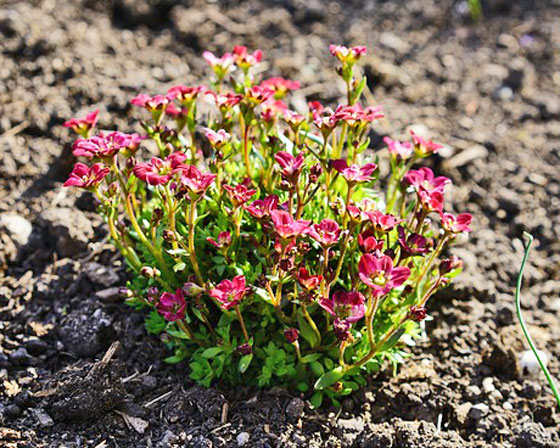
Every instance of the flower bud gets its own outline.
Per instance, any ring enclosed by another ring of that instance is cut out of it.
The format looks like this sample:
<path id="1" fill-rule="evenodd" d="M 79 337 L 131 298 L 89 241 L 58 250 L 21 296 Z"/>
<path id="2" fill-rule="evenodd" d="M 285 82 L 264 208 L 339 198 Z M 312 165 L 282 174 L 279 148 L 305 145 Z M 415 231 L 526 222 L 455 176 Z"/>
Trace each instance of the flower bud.
<path id="1" fill-rule="evenodd" d="M 350 337 L 350 333 L 349 331 L 350 325 L 348 321 L 339 319 L 335 319 L 333 323 L 333 329 L 336 336 L 340 341 L 345 341 Z"/>
<path id="2" fill-rule="evenodd" d="M 162 274 L 161 273 L 157 268 L 153 268 L 149 266 L 145 266 L 141 268 L 140 272 L 142 276 L 149 278 L 154 278 L 158 277 Z"/>
<path id="3" fill-rule="evenodd" d="M 163 210 L 159 208 L 157 208 L 153 210 L 152 215 L 152 221 L 157 222 L 161 220 L 163 216 Z"/>
<path id="4" fill-rule="evenodd" d="M 288 342 L 292 344 L 296 342 L 298 340 L 299 336 L 299 331 L 295 328 L 289 328 L 284 331 L 284 336 Z"/>
<path id="5" fill-rule="evenodd" d="M 134 293 L 128 288 L 124 287 L 120 287 L 119 290 L 119 295 L 123 298 L 130 298 L 134 297 Z"/>
<path id="6" fill-rule="evenodd" d="M 156 303 L 158 300 L 160 295 L 159 290 L 156 286 L 152 286 L 147 289 L 146 294 L 146 299 L 151 303 Z"/>
<path id="7" fill-rule="evenodd" d="M 309 181 L 312 183 L 316 183 L 323 172 L 323 170 L 322 166 L 318 163 L 317 163 L 310 168 L 309 177 Z"/>
<path id="8" fill-rule="evenodd" d="M 129 157 L 126 161 L 126 167 L 128 170 L 132 170 L 133 169 L 137 162 L 135 158 L 136 157 Z"/>
<path id="9" fill-rule="evenodd" d="M 183 293 L 187 296 L 197 296 L 201 294 L 204 290 L 204 288 L 200 287 L 200 286 L 193 282 L 185 282 L 183 286 Z"/>
<path id="10" fill-rule="evenodd" d="M 114 182 L 110 184 L 107 189 L 107 193 L 106 193 L 108 197 L 112 197 L 116 195 L 118 191 L 118 184 L 115 182 Z"/>
<path id="11" fill-rule="evenodd" d="M 411 306 L 409 310 L 409 319 L 410 319 L 416 322 L 420 322 L 424 320 L 425 319 L 427 315 L 427 311 L 425 307 L 421 306 Z"/>
<path id="12" fill-rule="evenodd" d="M 439 267 L 439 271 L 441 275 L 444 275 L 456 269 L 464 267 L 463 266 L 463 261 L 456 256 L 454 254 L 453 256 L 447 259 L 442 260 Z"/>
<path id="13" fill-rule="evenodd" d="M 237 351 L 243 356 L 249 355 L 253 353 L 253 349 L 252 348 L 248 343 L 245 343 L 237 347 Z"/>
<path id="14" fill-rule="evenodd" d="M 165 241 L 170 242 L 175 241 L 175 233 L 171 230 L 167 229 L 163 231 L 162 236 Z"/>

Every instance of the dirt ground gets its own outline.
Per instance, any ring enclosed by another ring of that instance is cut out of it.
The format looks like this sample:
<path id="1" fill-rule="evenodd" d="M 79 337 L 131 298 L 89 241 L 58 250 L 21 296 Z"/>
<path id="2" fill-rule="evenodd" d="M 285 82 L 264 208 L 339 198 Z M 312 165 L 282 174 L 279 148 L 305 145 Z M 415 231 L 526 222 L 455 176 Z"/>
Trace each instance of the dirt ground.
<path id="1" fill-rule="evenodd" d="M 525 350 L 513 305 L 514 284 L 523 252 L 522 232 L 527 229 L 537 240 L 527 270 L 523 297 L 525 314 L 538 345 L 547 353 L 552 374 L 560 373 L 560 1 L 485 1 L 485 20 L 472 23 L 464 2 L 447 0 L 370 1 L 266 0 L 74 0 L 0 1 L 0 392 L 0 446 L 11 447 L 381 447 L 484 447 L 551 448 L 560 446 L 560 416 L 544 378 L 521 369 L 518 354 Z M 449 197 L 455 211 L 473 213 L 474 229 L 468 241 L 452 250 L 465 260 L 465 273 L 428 306 L 433 317 L 424 340 L 412 351 L 410 360 L 395 375 L 388 369 L 371 380 L 369 387 L 345 400 L 341 409 L 311 410 L 304 398 L 282 391 L 203 389 L 189 382 L 185 364 L 165 365 L 163 345 L 143 329 L 142 316 L 120 303 L 116 292 L 126 277 L 119 257 L 107 242 L 105 229 L 89 197 L 60 187 L 72 165 L 70 132 L 60 126 L 66 118 L 100 108 L 100 127 L 128 131 L 133 112 L 128 102 L 137 92 L 157 93 L 176 83 L 194 83 L 209 72 L 200 54 L 206 49 L 222 53 L 238 43 L 263 50 L 271 73 L 302 81 L 303 88 L 294 98 L 294 107 L 305 106 L 305 97 L 335 103 L 343 91 L 333 72 L 328 43 L 365 44 L 370 50 L 363 66 L 375 101 L 383 105 L 387 116 L 371 139 L 380 148 L 383 135 L 404 136 L 410 124 L 448 146 L 433 164 L 439 173 L 453 178 L 455 185 Z"/>

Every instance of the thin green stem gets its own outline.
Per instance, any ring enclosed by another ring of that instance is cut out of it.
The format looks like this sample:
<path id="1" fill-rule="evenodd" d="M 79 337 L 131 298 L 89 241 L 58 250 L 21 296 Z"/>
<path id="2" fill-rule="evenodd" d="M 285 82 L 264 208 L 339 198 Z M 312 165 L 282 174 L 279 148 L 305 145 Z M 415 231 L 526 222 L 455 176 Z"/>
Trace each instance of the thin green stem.
<path id="1" fill-rule="evenodd" d="M 539 355 L 535 345 L 528 331 L 521 311 L 520 294 L 523 278 L 523 274 L 533 240 L 533 236 L 527 232 L 524 232 L 524 235 L 528 240 L 518 276 L 515 296 L 515 300 L 517 315 L 525 337 L 538 362 L 541 369 L 544 373 L 558 405 L 560 408 L 560 394 L 552 377 L 546 366 Z"/>

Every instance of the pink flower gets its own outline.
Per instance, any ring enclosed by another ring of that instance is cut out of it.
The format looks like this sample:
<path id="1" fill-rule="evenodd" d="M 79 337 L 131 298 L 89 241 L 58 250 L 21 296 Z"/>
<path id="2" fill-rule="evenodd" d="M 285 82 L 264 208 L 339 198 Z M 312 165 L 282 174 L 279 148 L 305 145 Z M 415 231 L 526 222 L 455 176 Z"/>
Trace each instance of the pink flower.
<path id="1" fill-rule="evenodd" d="M 328 108 L 324 108 L 322 104 L 317 101 L 312 101 L 314 102 L 309 102 L 309 107 L 311 111 L 314 124 L 318 127 L 324 137 L 328 136 L 338 124 L 340 120 L 340 117 L 336 115 L 332 109 Z"/>
<path id="2" fill-rule="evenodd" d="M 145 94 L 139 94 L 130 101 L 131 104 L 144 108 L 151 112 L 158 111 L 162 111 L 166 108 L 169 103 L 169 99 L 162 95 L 158 95 L 152 96 Z"/>
<path id="3" fill-rule="evenodd" d="M 258 190 L 253 189 L 249 189 L 245 184 L 239 184 L 234 187 L 228 185 L 224 185 L 224 189 L 227 191 L 231 201 L 234 206 L 238 207 L 246 203 Z"/>
<path id="4" fill-rule="evenodd" d="M 347 47 L 339 45 L 330 45 L 329 49 L 332 55 L 337 57 L 341 62 L 350 64 L 351 65 L 358 61 L 362 55 L 365 55 L 368 49 L 364 46 Z"/>
<path id="5" fill-rule="evenodd" d="M 223 129 L 216 131 L 209 128 L 205 128 L 204 131 L 206 136 L 210 143 L 213 147 L 218 149 L 223 147 L 227 143 L 231 140 L 231 135 Z"/>
<path id="6" fill-rule="evenodd" d="M 216 178 L 216 174 L 206 173 L 201 173 L 194 165 L 188 165 L 181 168 L 180 173 L 180 183 L 189 190 L 192 195 L 197 196 L 204 194 Z"/>
<path id="7" fill-rule="evenodd" d="M 426 191 L 419 191 L 418 195 L 420 202 L 425 210 L 430 211 L 437 211 L 438 213 L 442 213 L 444 205 L 444 196 L 439 190 L 435 190 L 430 192 Z"/>
<path id="8" fill-rule="evenodd" d="M 259 84 L 263 87 L 267 87 L 275 91 L 275 98 L 283 98 L 288 91 L 298 90 L 300 87 L 300 83 L 297 81 L 288 80 L 280 77 L 274 77 L 263 81 Z"/>
<path id="9" fill-rule="evenodd" d="M 206 94 L 212 96 L 214 100 L 216 105 L 223 113 L 228 111 L 232 109 L 233 107 L 241 102 L 243 98 L 243 95 L 237 94 L 232 93 L 218 94 L 212 91 L 207 91 Z"/>
<path id="10" fill-rule="evenodd" d="M 254 53 L 250 54 L 245 46 L 235 46 L 233 52 L 233 57 L 236 63 L 242 70 L 247 71 L 251 67 L 256 65 L 261 61 L 263 56 L 261 50 L 256 50 Z"/>
<path id="11" fill-rule="evenodd" d="M 231 244 L 231 235 L 229 231 L 222 231 L 224 232 L 220 232 L 217 238 L 217 241 L 211 238 L 212 237 L 207 237 L 207 241 L 216 247 L 216 248 L 221 249 L 227 247 Z"/>
<path id="12" fill-rule="evenodd" d="M 199 94 L 204 92 L 207 90 L 206 86 L 201 85 L 199 86 L 193 87 L 182 85 L 177 85 L 169 89 L 166 96 L 169 101 L 176 99 L 183 105 L 188 108 L 192 105 L 193 102 Z"/>
<path id="13" fill-rule="evenodd" d="M 375 230 L 385 233 L 393 229 L 400 221 L 394 216 L 390 214 L 386 214 L 378 210 L 376 210 L 363 212 L 367 216 Z"/>
<path id="14" fill-rule="evenodd" d="M 234 61 L 234 56 L 230 53 L 226 53 L 220 58 L 216 57 L 214 54 L 209 51 L 205 51 L 202 56 L 209 64 L 220 81 L 229 73 L 235 70 Z"/>
<path id="15" fill-rule="evenodd" d="M 165 160 L 155 157 L 152 158 L 150 162 L 144 163 L 137 163 L 132 170 L 135 176 L 151 185 L 163 185 L 168 183 L 175 173 L 179 172 L 184 167 L 183 163 L 187 158 L 186 154 L 179 152 L 175 152 L 168 156 Z"/>
<path id="16" fill-rule="evenodd" d="M 88 114 L 87 114 L 85 118 L 73 118 L 65 122 L 62 126 L 71 128 L 78 134 L 85 138 L 89 135 L 89 131 L 96 125 L 98 118 L 99 110 L 96 110 Z"/>
<path id="17" fill-rule="evenodd" d="M 173 103 L 169 103 L 166 109 L 165 110 L 165 115 L 166 115 L 175 119 L 184 119 L 188 114 L 188 109 L 184 107 L 179 108 Z"/>
<path id="18" fill-rule="evenodd" d="M 332 296 L 332 298 L 324 298 L 319 300 L 319 305 L 326 311 L 341 321 L 345 321 L 349 323 L 354 323 L 361 319 L 365 314 L 365 301 L 364 297 L 361 293 L 357 292 L 336 291 Z"/>
<path id="19" fill-rule="evenodd" d="M 103 178 L 111 171 L 102 163 L 97 163 L 90 167 L 82 163 L 77 162 L 69 176 L 68 180 L 64 183 L 63 187 L 73 186 L 88 189 L 99 184 Z"/>
<path id="20" fill-rule="evenodd" d="M 128 147 L 133 141 L 130 135 L 119 132 L 113 132 L 105 136 L 101 133 L 97 136 L 91 137 L 87 139 L 80 139 L 76 140 L 73 146 L 73 154 L 76 156 L 83 156 L 91 158 L 96 157 L 105 159 L 114 157 L 120 149 Z"/>
<path id="21" fill-rule="evenodd" d="M 296 275 L 296 279 L 300 285 L 308 291 L 312 291 L 316 289 L 323 280 L 323 275 L 312 275 L 308 272 L 306 268 L 302 267 L 297 271 Z"/>
<path id="22" fill-rule="evenodd" d="M 308 235 L 314 239 L 320 244 L 324 247 L 327 247 L 337 243 L 341 233 L 341 229 L 336 221 L 329 219 L 324 219 L 318 224 L 313 224 L 308 231 Z"/>
<path id="23" fill-rule="evenodd" d="M 422 157 L 425 157 L 438 152 L 443 146 L 436 143 L 432 141 L 424 139 L 417 135 L 411 130 L 410 133 L 411 133 L 416 152 Z"/>
<path id="24" fill-rule="evenodd" d="M 381 252 L 384 244 L 383 240 L 377 240 L 375 237 L 375 233 L 373 229 L 369 229 L 358 235 L 358 243 L 360 247 L 363 251 L 367 253 L 376 252 Z"/>
<path id="25" fill-rule="evenodd" d="M 462 268 L 464 264 L 462 260 L 455 255 L 453 255 L 449 258 L 445 259 L 440 262 L 439 269 L 440 275 L 444 275 L 449 273 L 456 269 Z"/>
<path id="26" fill-rule="evenodd" d="M 410 158 L 413 154 L 414 150 L 413 146 L 411 142 L 402 142 L 395 140 L 393 140 L 388 137 L 384 137 L 383 141 L 387 144 L 390 154 L 400 162 L 402 160 L 406 160 Z"/>
<path id="27" fill-rule="evenodd" d="M 296 184 L 302 169 L 304 161 L 304 155 L 302 151 L 295 157 L 291 154 L 285 151 L 281 151 L 276 153 L 274 157 L 276 161 L 282 169 L 282 177 L 292 183 Z"/>
<path id="28" fill-rule="evenodd" d="M 304 122 L 306 117 L 291 110 L 285 110 L 283 114 L 283 117 L 286 122 L 291 128 L 295 130 L 296 129 Z"/>
<path id="29" fill-rule="evenodd" d="M 418 192 L 424 191 L 429 193 L 435 191 L 443 193 L 445 186 L 451 183 L 450 179 L 443 176 L 435 177 L 433 171 L 427 167 L 423 167 L 418 170 L 409 170 L 404 177 L 404 182 L 414 187 L 414 189 Z"/>
<path id="30" fill-rule="evenodd" d="M 380 106 L 376 107 L 367 107 L 364 110 L 360 104 L 356 104 L 351 106 L 339 105 L 335 111 L 335 115 L 338 119 L 338 120 L 346 122 L 351 128 L 360 128 L 376 120 L 384 117 L 384 114 L 380 111 L 382 110 Z"/>
<path id="31" fill-rule="evenodd" d="M 412 233 L 407 237 L 406 236 L 404 227 L 398 226 L 398 242 L 401 247 L 402 253 L 402 258 L 429 253 L 431 249 L 428 245 L 428 240 L 423 236 L 418 234 Z"/>
<path id="32" fill-rule="evenodd" d="M 470 232 L 471 230 L 469 226 L 472 220 L 472 215 L 468 213 L 458 214 L 460 215 L 456 216 L 450 213 L 441 213 L 441 220 L 443 228 L 449 233 L 455 233 Z"/>
<path id="33" fill-rule="evenodd" d="M 238 305 L 245 295 L 248 290 L 246 286 L 246 280 L 243 275 L 239 275 L 232 280 L 224 280 L 214 288 L 209 291 L 209 295 L 217 300 L 222 304 L 221 306 L 224 310 L 228 310 Z"/>
<path id="34" fill-rule="evenodd" d="M 255 85 L 245 90 L 245 97 L 249 105 L 255 106 L 260 104 L 272 98 L 274 94 L 273 90 L 267 87 L 262 87 L 258 85 Z"/>
<path id="35" fill-rule="evenodd" d="M 298 220 L 294 220 L 292 216 L 288 212 L 281 210 L 272 210 L 270 214 L 274 225 L 274 229 L 281 239 L 291 239 L 304 234 L 309 230 L 309 225 L 310 221 Z"/>
<path id="36" fill-rule="evenodd" d="M 288 108 L 284 102 L 280 100 L 270 99 L 262 103 L 261 110 L 262 110 L 261 115 L 262 119 L 267 122 L 271 122 L 276 118 L 283 115 Z"/>
<path id="37" fill-rule="evenodd" d="M 156 305 L 156 308 L 159 314 L 163 316 L 165 320 L 172 322 L 184 319 L 186 314 L 186 303 L 182 289 L 178 288 L 175 294 L 164 292 L 160 297 Z"/>
<path id="38" fill-rule="evenodd" d="M 348 183 L 352 185 L 357 183 L 366 182 L 373 180 L 371 176 L 373 172 L 377 169 L 377 165 L 374 163 L 368 163 L 361 167 L 354 165 L 348 166 L 347 162 L 343 159 L 339 159 L 331 162 L 334 169 L 340 173 L 344 177 Z"/>
<path id="39" fill-rule="evenodd" d="M 270 195 L 261 200 L 257 200 L 253 201 L 250 205 L 245 205 L 244 207 L 251 215 L 257 219 L 262 219 L 269 216 L 271 211 L 276 209 L 278 205 L 279 200 L 278 196 L 274 195 Z"/>
<path id="40" fill-rule="evenodd" d="M 358 266 L 360 280 L 373 289 L 374 294 L 381 296 L 389 293 L 392 289 L 401 285 L 407 280 L 410 275 L 410 269 L 407 267 L 393 267 L 392 259 L 388 256 L 383 256 L 379 258 L 371 254 L 364 254 L 361 258 Z"/>

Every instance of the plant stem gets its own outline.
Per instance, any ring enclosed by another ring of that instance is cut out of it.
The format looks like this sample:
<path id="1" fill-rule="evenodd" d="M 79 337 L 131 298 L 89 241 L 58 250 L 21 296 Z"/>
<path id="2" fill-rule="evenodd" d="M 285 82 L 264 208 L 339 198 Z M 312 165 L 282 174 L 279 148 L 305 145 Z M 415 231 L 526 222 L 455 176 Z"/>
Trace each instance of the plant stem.
<path id="1" fill-rule="evenodd" d="M 547 380 L 559 407 L 560 407 L 560 394 L 552 377 L 546 366 L 539 355 L 535 345 L 528 331 L 521 311 L 520 294 L 523 278 L 523 274 L 533 240 L 533 236 L 527 232 L 524 232 L 524 236 L 528 239 L 521 265 L 517 281 L 515 296 L 515 300 L 517 315 L 525 337 L 538 362 L 540 367 L 544 374 Z"/>
<path id="2" fill-rule="evenodd" d="M 249 338 L 248 334 L 243 317 L 242 316 L 239 305 L 236 305 L 235 308 L 236 313 L 245 339 L 245 342 L 249 343 Z"/>
<path id="3" fill-rule="evenodd" d="M 194 271 L 198 281 L 201 286 L 204 285 L 204 280 L 201 273 L 196 256 L 195 246 L 194 241 L 194 217 L 196 210 L 196 201 L 192 200 L 190 205 L 188 217 L 189 231 L 188 241 L 189 257 Z"/>

